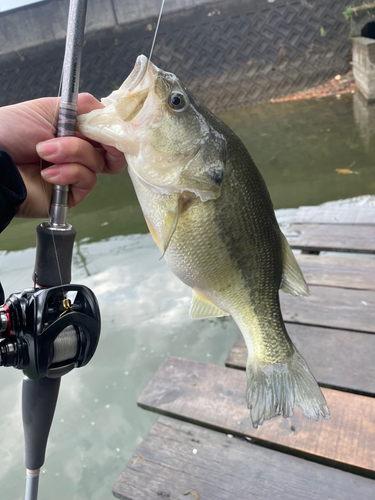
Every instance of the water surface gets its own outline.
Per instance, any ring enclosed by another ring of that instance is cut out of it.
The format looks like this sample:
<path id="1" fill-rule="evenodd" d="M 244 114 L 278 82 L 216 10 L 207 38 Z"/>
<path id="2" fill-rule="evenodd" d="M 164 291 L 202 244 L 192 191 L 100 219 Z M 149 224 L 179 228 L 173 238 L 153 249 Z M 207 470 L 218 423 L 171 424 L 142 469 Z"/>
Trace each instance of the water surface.
<path id="1" fill-rule="evenodd" d="M 128 176 L 124 173 L 117 177 L 101 176 L 97 188 L 83 204 L 71 211 L 69 220 L 78 231 L 73 263 L 73 281 L 84 284 L 93 289 L 100 303 L 102 318 L 102 334 L 97 352 L 88 366 L 74 371 L 64 377 L 41 478 L 39 498 L 60 500 L 111 499 L 111 488 L 131 455 L 151 427 L 156 415 L 137 408 L 135 401 L 168 354 L 222 365 L 239 331 L 231 319 L 191 320 L 188 315 L 191 292 L 168 269 L 149 235 Z M 352 96 L 345 96 L 340 100 L 332 99 L 261 105 L 221 115 L 244 141 L 267 182 L 276 209 L 290 208 L 367 194 L 375 194 L 374 155 L 368 145 L 369 128 L 355 122 Z M 24 494 L 23 441 L 20 407 L 22 373 L 10 368 L 1 368 L 0 463 L 1 498 L 5 500 L 21 500 Z M 30 285 L 35 255 L 35 221 L 15 220 L 0 238 L 0 276 L 7 296 Z M 358 173 L 344 175 L 336 173 L 336 169 L 347 169 Z M 361 110 L 362 120 L 370 122 L 369 117 Z"/>

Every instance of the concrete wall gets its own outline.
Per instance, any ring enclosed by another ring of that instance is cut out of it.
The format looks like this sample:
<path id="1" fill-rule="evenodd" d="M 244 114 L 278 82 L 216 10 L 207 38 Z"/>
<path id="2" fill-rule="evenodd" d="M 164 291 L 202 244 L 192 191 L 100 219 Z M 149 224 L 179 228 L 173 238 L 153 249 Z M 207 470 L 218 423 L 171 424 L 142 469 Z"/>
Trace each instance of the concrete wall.
<path id="1" fill-rule="evenodd" d="M 368 102 L 375 102 L 375 40 L 370 38 L 362 37 L 353 37 L 353 74 L 359 90 Z"/>
<path id="2" fill-rule="evenodd" d="M 57 41 L 61 41 L 65 38 L 69 6 L 69 0 L 44 0 L 44 1 L 18 8 L 13 10 L 2 12 L 0 15 L 0 55 L 8 54 Z M 88 33 L 110 27 L 115 24 L 115 16 L 110 1 L 90 0 L 89 3 L 86 29 Z"/>
<path id="3" fill-rule="evenodd" d="M 0 13 L 0 55 L 2 55 L 65 39 L 69 5 L 69 0 L 44 0 L 44 1 Z M 152 18 L 159 15 L 161 1 L 151 0 L 88 0 L 86 27 L 86 33 L 91 34 L 107 28 L 119 27 L 134 22 Z M 167 0 L 164 9 L 164 13 L 169 13 L 183 11 L 204 4 L 216 3 L 214 0 Z"/>
<path id="4" fill-rule="evenodd" d="M 161 68 L 176 73 L 202 101 L 216 112 L 263 101 L 321 83 L 350 68 L 351 50 L 349 24 L 342 15 L 348 0 L 167 0 L 152 60 Z M 0 14 L 0 105 L 57 93 L 62 64 L 68 5 L 68 0 L 46 0 L 42 2 Z M 104 96 L 120 85 L 132 68 L 139 53 L 149 54 L 161 2 L 153 0 L 88 0 L 86 36 L 81 75 L 81 90 L 89 91 L 98 97 Z"/>
<path id="5" fill-rule="evenodd" d="M 362 31 L 365 26 L 369 23 L 375 22 L 375 3 L 372 1 L 372 7 L 363 7 L 352 12 L 350 17 L 351 31 L 351 35 L 355 37 L 368 36 L 366 35 L 362 35 Z"/>

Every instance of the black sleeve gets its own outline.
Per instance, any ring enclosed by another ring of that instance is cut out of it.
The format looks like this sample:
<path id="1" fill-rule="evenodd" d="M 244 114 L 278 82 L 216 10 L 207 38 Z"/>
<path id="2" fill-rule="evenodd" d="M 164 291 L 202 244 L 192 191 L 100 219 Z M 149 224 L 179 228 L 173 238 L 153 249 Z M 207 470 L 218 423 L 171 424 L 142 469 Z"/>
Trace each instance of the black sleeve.
<path id="1" fill-rule="evenodd" d="M 17 168 L 9 154 L 0 147 L 0 232 L 3 231 L 15 215 L 18 206 L 25 201 L 27 193 L 25 185 Z"/>

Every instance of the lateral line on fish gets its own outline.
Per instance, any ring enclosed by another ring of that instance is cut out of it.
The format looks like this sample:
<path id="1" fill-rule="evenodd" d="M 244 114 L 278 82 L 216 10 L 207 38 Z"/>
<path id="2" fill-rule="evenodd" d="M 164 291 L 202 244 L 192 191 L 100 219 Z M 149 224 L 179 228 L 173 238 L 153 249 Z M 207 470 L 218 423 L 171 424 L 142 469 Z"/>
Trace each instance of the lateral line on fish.
<path id="1" fill-rule="evenodd" d="M 161 8 L 160 11 L 156 27 L 154 37 L 151 48 L 150 54 L 148 59 L 147 68 L 148 68 L 149 63 L 151 60 L 156 39 L 160 23 L 163 10 L 164 6 L 165 0 L 162 0 Z"/>

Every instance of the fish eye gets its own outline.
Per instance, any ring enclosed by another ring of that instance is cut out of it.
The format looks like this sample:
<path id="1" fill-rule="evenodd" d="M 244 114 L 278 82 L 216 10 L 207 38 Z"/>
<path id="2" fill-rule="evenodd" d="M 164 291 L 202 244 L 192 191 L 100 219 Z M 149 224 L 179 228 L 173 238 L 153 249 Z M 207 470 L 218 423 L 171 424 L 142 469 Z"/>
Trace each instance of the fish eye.
<path id="1" fill-rule="evenodd" d="M 168 103 L 171 108 L 176 111 L 183 111 L 187 108 L 188 104 L 188 98 L 182 93 L 177 91 L 173 91 L 169 96 Z"/>

